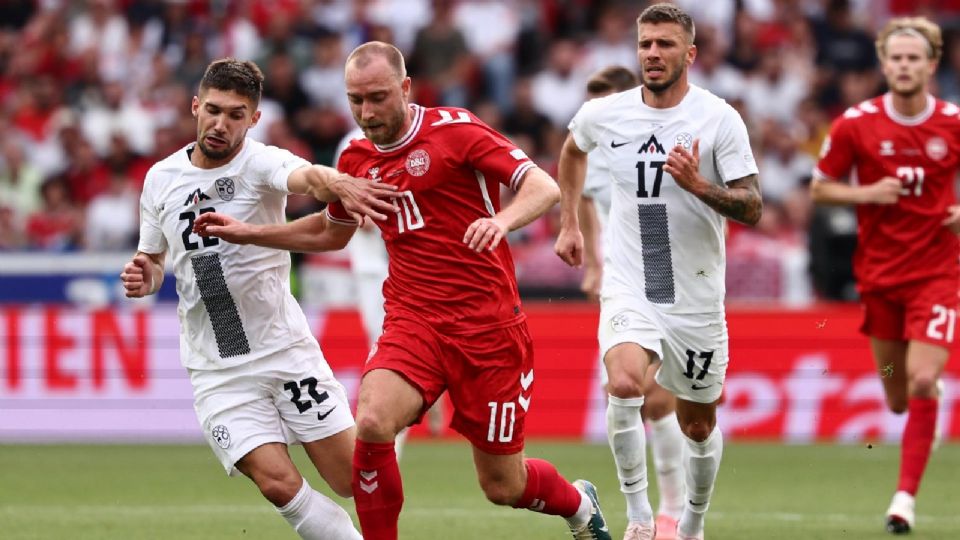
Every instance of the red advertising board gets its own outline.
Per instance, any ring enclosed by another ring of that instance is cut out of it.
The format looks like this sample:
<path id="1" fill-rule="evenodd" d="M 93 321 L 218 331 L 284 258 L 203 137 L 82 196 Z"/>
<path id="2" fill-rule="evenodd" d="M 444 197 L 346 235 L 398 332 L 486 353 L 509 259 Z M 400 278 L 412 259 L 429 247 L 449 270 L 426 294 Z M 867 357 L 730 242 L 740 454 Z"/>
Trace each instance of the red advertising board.
<path id="1" fill-rule="evenodd" d="M 175 306 L 163 305 L 140 311 L 113 309 L 95 311 L 49 306 L 0 306 L 0 440 L 157 440 L 200 439 L 189 382 L 178 358 L 178 326 Z M 878 375 L 873 366 L 866 340 L 857 332 L 861 314 L 856 306 L 841 305 L 800 310 L 733 308 L 728 311 L 731 357 L 719 419 L 726 437 L 775 439 L 793 442 L 824 441 L 897 440 L 905 418 L 886 411 Z M 529 436 L 604 438 L 604 405 L 596 340 L 597 309 L 592 305 L 572 303 L 539 303 L 526 306 L 536 346 L 535 392 L 527 424 Z M 359 317 L 354 311 L 307 311 L 330 365 L 353 396 L 367 349 Z M 960 362 L 955 357 L 948 365 L 940 419 L 946 436 L 960 439 Z"/>

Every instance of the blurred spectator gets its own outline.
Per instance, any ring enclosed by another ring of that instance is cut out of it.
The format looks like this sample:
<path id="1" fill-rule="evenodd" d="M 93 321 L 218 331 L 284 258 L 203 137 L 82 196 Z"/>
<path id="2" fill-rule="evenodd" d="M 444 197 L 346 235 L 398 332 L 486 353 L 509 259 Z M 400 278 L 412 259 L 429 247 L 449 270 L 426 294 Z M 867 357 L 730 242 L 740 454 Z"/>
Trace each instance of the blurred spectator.
<path id="1" fill-rule="evenodd" d="M 729 101 L 742 96 L 746 80 L 742 72 L 724 62 L 724 50 L 715 30 L 710 27 L 703 28 L 698 26 L 696 38 L 697 48 L 697 56 L 695 62 L 688 72 L 691 83 L 704 88 L 718 96 Z"/>
<path id="2" fill-rule="evenodd" d="M 65 251 L 77 248 L 81 243 L 82 226 L 83 218 L 80 209 L 76 207 L 70 199 L 69 192 L 66 185 L 62 180 L 54 179 L 44 183 L 41 189 L 42 205 L 40 209 L 28 217 L 26 227 L 26 233 L 28 241 L 31 247 L 49 251 Z"/>
<path id="3" fill-rule="evenodd" d="M 454 15 L 457 26 L 464 35 L 471 52 L 476 56 L 483 75 L 485 95 L 506 111 L 512 109 L 512 88 L 516 72 L 514 49 L 520 29 L 520 20 L 513 3 L 502 0 L 459 0 Z"/>
<path id="4" fill-rule="evenodd" d="M 69 165 L 60 178 L 63 182 L 68 194 L 68 198 L 82 205 L 86 205 L 92 199 L 107 188 L 109 182 L 110 172 L 104 162 L 99 158 L 88 140 L 80 138 L 70 150 L 69 157 Z"/>
<path id="5" fill-rule="evenodd" d="M 798 104 L 808 95 L 809 85 L 802 72 L 787 69 L 783 62 L 783 54 L 779 47 L 769 47 L 761 53 L 758 68 L 748 80 L 744 90 L 743 97 L 751 116 L 757 121 L 772 120 L 786 124 L 792 121 Z"/>
<path id="6" fill-rule="evenodd" d="M 824 16 L 813 21 L 813 33 L 817 46 L 816 65 L 818 69 L 816 87 L 820 106 L 835 107 L 841 100 L 836 84 L 837 76 L 843 72 L 867 72 L 878 81 L 880 77 L 876 70 L 877 63 L 874 43 L 870 34 L 855 24 L 849 0 L 828 0 Z"/>
<path id="7" fill-rule="evenodd" d="M 773 202 L 782 203 L 794 191 L 807 189 L 802 184 L 803 179 L 809 177 L 816 163 L 813 157 L 800 151 L 796 140 L 791 133 L 789 125 L 773 121 L 766 121 L 763 127 L 763 143 L 758 161 L 762 194 L 765 202 Z"/>
<path id="8" fill-rule="evenodd" d="M 71 21 L 69 33 L 70 39 L 69 48 L 72 55 L 91 55 L 95 58 L 102 77 L 116 79 L 125 78 L 129 66 L 126 55 L 128 47 L 129 31 L 127 20 L 117 8 L 117 0 L 85 0 L 87 9 L 78 13 Z"/>
<path id="9" fill-rule="evenodd" d="M 300 73 L 300 85 L 309 97 L 312 106 L 336 109 L 347 119 L 352 118 L 345 92 L 344 71 L 345 54 L 342 45 L 342 36 L 338 33 L 323 30 L 315 38 L 313 46 L 311 63 Z"/>
<path id="10" fill-rule="evenodd" d="M 527 152 L 532 156 L 542 153 L 546 147 L 546 138 L 552 127 L 550 119 L 538 110 L 534 102 L 532 81 L 528 78 L 517 79 L 514 89 L 514 99 L 515 107 L 506 116 L 504 122 L 504 132 L 517 142 L 517 136 L 523 136 L 528 137 L 533 145 L 532 152 Z"/>
<path id="11" fill-rule="evenodd" d="M 579 47 L 574 41 L 567 39 L 559 39 L 551 44 L 548 54 L 549 60 L 546 68 L 534 76 L 532 84 L 532 97 L 535 108 L 550 119 L 554 126 L 563 130 L 585 100 L 585 85 L 587 74 L 579 69 Z"/>
<path id="12" fill-rule="evenodd" d="M 639 69 L 637 53 L 635 18 L 630 16 L 635 12 L 617 4 L 610 4 L 601 9 L 595 25 L 595 31 L 584 47 L 584 57 L 579 69 L 590 73 L 594 73 L 610 65 L 621 65 L 634 70 Z"/>
<path id="13" fill-rule="evenodd" d="M 469 83 L 473 66 L 464 35 L 455 25 L 453 14 L 454 0 L 433 0 L 432 4 L 434 16 L 431 21 L 417 32 L 409 59 L 408 67 L 411 74 L 417 82 L 415 101 L 424 106 L 446 105 L 466 108 L 469 104 L 470 92 Z"/>
<path id="14" fill-rule="evenodd" d="M 118 132 L 125 137 L 133 151 L 141 155 L 148 155 L 152 153 L 154 140 L 154 124 L 153 119 L 140 103 L 139 98 L 126 92 L 126 86 L 121 80 L 106 80 L 100 88 L 99 99 L 81 114 L 80 122 L 83 134 L 90 141 L 98 155 L 104 156 L 108 153 L 112 135 Z"/>
<path id="15" fill-rule="evenodd" d="M 41 172 L 36 166 L 27 161 L 21 142 L 13 137 L 8 137 L 2 141 L 2 154 L 0 154 L 0 207 L 6 208 L 12 212 L 11 219 L 18 220 L 39 209 L 41 205 L 40 189 L 43 179 Z"/>
<path id="16" fill-rule="evenodd" d="M 135 249 L 139 226 L 139 190 L 133 184 L 129 178 L 119 171 L 113 171 L 110 178 L 107 189 L 93 198 L 87 208 L 85 220 L 84 246 L 87 251 L 127 251 Z"/>

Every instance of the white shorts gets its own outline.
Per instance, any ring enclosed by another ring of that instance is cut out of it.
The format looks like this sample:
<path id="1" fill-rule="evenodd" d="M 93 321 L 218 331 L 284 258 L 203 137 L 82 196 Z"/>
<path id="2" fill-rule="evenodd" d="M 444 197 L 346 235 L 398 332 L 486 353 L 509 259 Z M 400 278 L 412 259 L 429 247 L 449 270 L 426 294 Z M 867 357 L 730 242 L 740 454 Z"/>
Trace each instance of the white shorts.
<path id="1" fill-rule="evenodd" d="M 290 444 L 316 441 L 332 436 L 355 425 L 344 388 L 334 377 L 316 341 L 308 338 L 275 354 L 237 366 L 219 370 L 188 370 L 194 390 L 196 412 L 206 439 L 229 475 L 237 475 L 236 463 L 249 452 L 263 444 L 275 442 Z"/>
<path id="2" fill-rule="evenodd" d="M 728 335 L 724 313 L 673 314 L 660 311 L 633 295 L 619 295 L 601 298 L 600 326 L 598 330 L 601 358 L 614 346 L 624 343 L 634 343 L 654 353 L 663 362 L 656 376 L 657 383 L 681 399 L 702 403 L 711 403 L 720 397 L 728 363 Z"/>

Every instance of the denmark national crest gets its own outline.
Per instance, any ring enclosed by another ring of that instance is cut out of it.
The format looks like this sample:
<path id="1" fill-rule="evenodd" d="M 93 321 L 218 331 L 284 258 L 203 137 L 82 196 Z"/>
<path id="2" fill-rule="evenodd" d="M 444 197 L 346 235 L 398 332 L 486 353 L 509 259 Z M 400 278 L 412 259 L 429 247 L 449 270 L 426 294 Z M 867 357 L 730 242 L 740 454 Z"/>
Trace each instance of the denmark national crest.
<path id="1" fill-rule="evenodd" d="M 223 177 L 216 180 L 216 188 L 218 193 L 222 200 L 227 201 L 231 201 L 235 195 L 235 184 L 233 179 L 229 177 Z"/>
<path id="2" fill-rule="evenodd" d="M 410 153 L 407 157 L 405 167 L 409 174 L 416 177 L 423 176 L 429 170 L 430 162 L 430 157 L 428 153 L 420 148 Z"/>
<path id="3" fill-rule="evenodd" d="M 927 156 L 934 160 L 939 161 L 946 157 L 948 150 L 946 142 L 941 137 L 933 137 L 926 142 L 925 148 Z"/>
<path id="4" fill-rule="evenodd" d="M 230 436 L 228 430 L 223 424 L 213 427 L 211 434 L 216 443 L 223 449 L 229 448 L 230 442 Z"/>

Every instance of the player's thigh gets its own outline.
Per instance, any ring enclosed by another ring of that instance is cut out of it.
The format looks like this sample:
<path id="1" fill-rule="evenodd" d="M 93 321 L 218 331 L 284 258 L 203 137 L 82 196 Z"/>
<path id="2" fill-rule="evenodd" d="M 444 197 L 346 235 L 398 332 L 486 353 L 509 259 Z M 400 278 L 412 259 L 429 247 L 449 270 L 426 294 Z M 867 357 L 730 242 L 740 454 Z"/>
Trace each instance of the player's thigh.
<path id="1" fill-rule="evenodd" d="M 479 484 L 487 497 L 494 503 L 505 505 L 512 505 L 521 497 L 526 486 L 526 471 L 521 452 L 509 454 L 491 454 L 474 446 L 472 451 Z"/>
<path id="2" fill-rule="evenodd" d="M 450 399 L 454 409 L 450 426 L 463 435 L 477 448 L 489 454 L 506 455 L 523 451 L 525 419 L 533 398 L 534 375 L 533 346 L 526 324 L 522 323 L 510 327 L 490 330 L 471 336 L 448 337 L 444 360 Z"/>
<path id="3" fill-rule="evenodd" d="M 266 443 L 252 450 L 242 457 L 236 464 L 237 469 L 260 486 L 265 486 L 270 482 L 280 482 L 292 485 L 298 485 L 301 476 L 290 457 L 287 445 L 282 443 Z"/>
<path id="4" fill-rule="evenodd" d="M 446 378 L 443 367 L 443 350 L 442 338 L 430 327 L 409 314 L 395 312 L 389 316 L 384 325 L 384 331 L 366 364 L 360 386 L 360 393 L 357 411 L 359 435 L 363 440 L 373 441 L 369 436 L 391 437 L 409 425 L 419 423 L 426 411 L 439 397 L 446 388 Z"/>
<path id="5" fill-rule="evenodd" d="M 269 377 L 260 373 L 258 361 L 226 369 L 206 371 L 190 370 L 191 382 L 194 388 L 195 410 L 206 440 L 228 474 L 232 476 L 238 473 L 235 465 L 245 456 L 256 448 L 269 443 L 288 443 L 285 431 L 274 404 L 274 399 L 264 381 Z"/>
<path id="6" fill-rule="evenodd" d="M 952 277 L 942 277 L 922 281 L 912 286 L 907 296 L 906 335 L 910 342 L 907 352 L 907 372 L 911 395 L 927 396 L 931 397 L 936 394 L 935 385 L 949 357 L 949 352 L 955 341 L 958 300 L 957 292 L 959 284 L 957 279 Z"/>
<path id="7" fill-rule="evenodd" d="M 356 427 L 351 427 L 332 436 L 319 440 L 303 443 L 304 449 L 319 474 L 338 495 L 345 497 L 351 496 L 352 462 L 356 439 Z"/>
<path id="8" fill-rule="evenodd" d="M 663 320 L 662 327 L 665 334 L 662 364 L 656 375 L 656 382 L 679 399 L 697 403 L 710 404 L 716 402 L 721 395 L 729 358 L 727 329 L 724 312 L 693 314 L 661 314 Z"/>
<path id="9" fill-rule="evenodd" d="M 662 357 L 662 343 L 663 333 L 656 315 L 644 303 L 634 299 L 628 295 L 605 296 L 601 301 L 601 311 L 598 329 L 598 339 L 608 381 L 608 392 L 612 395 L 623 398 L 642 396 L 644 378 L 649 365 L 653 362 Z"/>
<path id="10" fill-rule="evenodd" d="M 274 405 L 283 423 L 288 443 L 305 443 L 327 439 L 353 427 L 354 423 L 345 389 L 333 376 L 323 357 L 321 350 L 315 340 L 309 339 L 263 360 L 264 372 L 269 377 L 265 383 L 274 397 Z"/>

